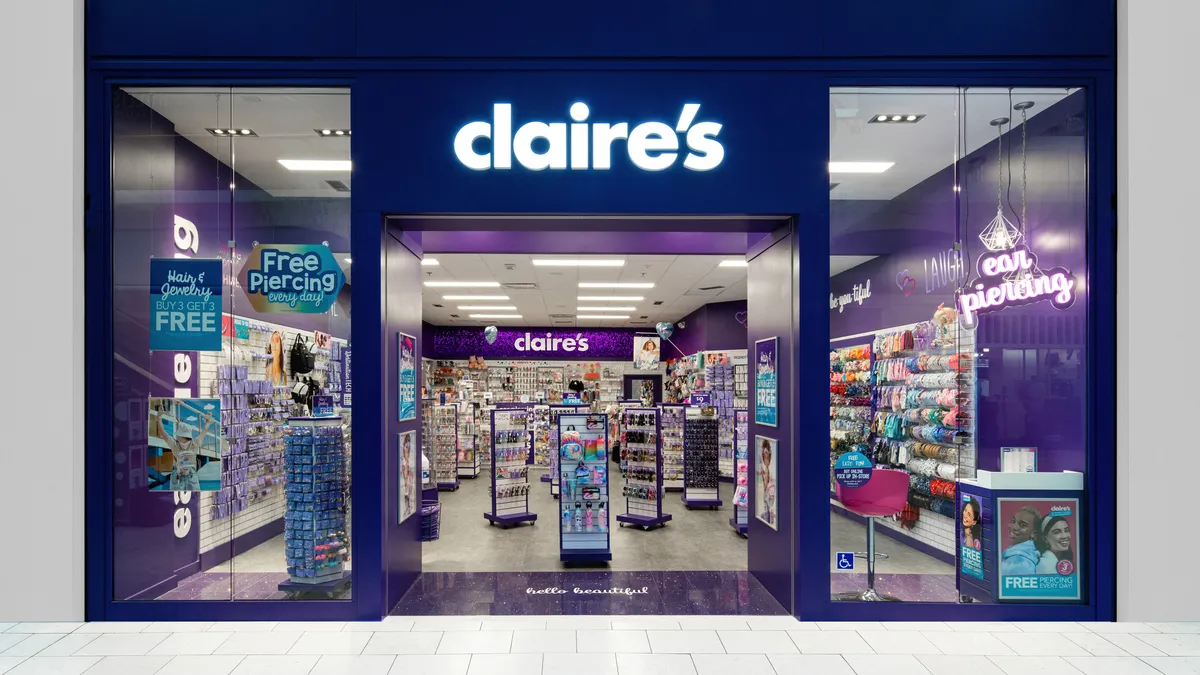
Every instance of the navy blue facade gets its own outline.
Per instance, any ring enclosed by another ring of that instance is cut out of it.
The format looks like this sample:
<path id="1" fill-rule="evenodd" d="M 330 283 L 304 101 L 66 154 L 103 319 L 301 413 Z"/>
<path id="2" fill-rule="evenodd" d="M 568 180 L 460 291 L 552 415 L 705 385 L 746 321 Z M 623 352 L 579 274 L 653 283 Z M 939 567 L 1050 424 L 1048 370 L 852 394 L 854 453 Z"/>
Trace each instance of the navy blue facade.
<path id="1" fill-rule="evenodd" d="M 773 572 L 765 582 L 791 596 L 783 604 L 805 619 L 1110 619 L 1115 616 L 1115 215 L 1115 1 L 1071 0 L 1052 3 L 1018 0 L 1003 7 L 938 1 L 912 5 L 881 0 L 726 3 L 708 0 L 566 6 L 541 0 L 504 5 L 473 0 L 424 4 L 376 0 L 208 1 L 202 11 L 143 0 L 91 1 L 87 8 L 87 452 L 88 618 L 377 618 L 387 611 L 414 574 L 412 557 L 388 544 L 393 499 L 384 487 L 395 435 L 386 404 L 366 406 L 361 401 L 387 401 L 386 369 L 362 365 L 389 363 L 384 288 L 385 215 L 394 214 L 474 213 L 733 214 L 791 217 L 791 278 L 795 284 L 787 348 L 792 367 L 790 444 L 797 448 L 827 445 L 829 192 L 829 87 L 850 85 L 1079 86 L 1087 89 L 1090 126 L 1089 219 L 1090 313 L 1089 494 L 1091 578 L 1086 606 L 857 604 L 829 602 L 829 519 L 796 515 L 828 511 L 828 481 L 823 459 L 779 465 L 795 488 L 785 501 L 791 521 L 773 555 L 756 563 Z M 111 480 L 112 274 L 110 135 L 113 85 L 349 86 L 352 94 L 354 184 L 351 250 L 355 263 L 355 384 L 358 389 L 352 495 L 355 507 L 354 600 L 345 602 L 117 602 L 112 600 Z M 675 123 L 685 103 L 700 103 L 697 121 L 719 121 L 726 158 L 711 172 L 693 172 L 677 165 L 660 172 L 639 171 L 618 151 L 610 171 L 471 171 L 456 161 L 451 141 L 462 124 L 491 118 L 492 102 L 512 102 L 515 127 L 525 121 L 566 122 L 572 102 L 588 103 L 592 121 Z"/>

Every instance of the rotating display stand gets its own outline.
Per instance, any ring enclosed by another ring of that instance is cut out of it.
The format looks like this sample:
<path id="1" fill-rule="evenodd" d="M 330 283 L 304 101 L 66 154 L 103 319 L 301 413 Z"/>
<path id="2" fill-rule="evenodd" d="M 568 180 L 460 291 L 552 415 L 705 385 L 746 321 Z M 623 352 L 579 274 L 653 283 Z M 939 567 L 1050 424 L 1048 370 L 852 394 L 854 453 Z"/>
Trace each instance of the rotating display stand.
<path id="1" fill-rule="evenodd" d="M 284 429 L 287 509 L 284 518 L 284 544 L 289 580 L 279 584 L 279 589 L 286 592 L 338 592 L 350 582 L 350 572 L 344 568 L 348 552 L 345 493 L 346 471 L 345 450 L 341 417 L 290 417 Z"/>
<path id="2" fill-rule="evenodd" d="M 509 408 L 491 410 L 491 511 L 483 514 L 490 524 L 499 524 L 504 527 L 523 522 L 536 522 L 537 514 L 529 512 L 529 495 L 530 489 L 528 460 L 531 453 L 529 429 L 529 410 L 522 408 Z"/>
<path id="3" fill-rule="evenodd" d="M 430 431 L 432 435 L 430 442 L 436 482 L 440 491 L 455 491 L 461 486 L 458 477 L 458 409 L 456 405 L 433 405 L 431 411 Z"/>
<path id="4" fill-rule="evenodd" d="M 748 410 L 737 408 L 734 412 L 735 482 L 733 501 L 735 515 L 730 520 L 730 524 L 739 534 L 746 536 L 748 532 L 748 482 L 749 478 L 748 429 Z"/>
<path id="5" fill-rule="evenodd" d="M 682 501 L 686 508 L 719 508 L 722 504 L 719 494 L 718 448 L 719 420 L 715 415 L 703 415 L 701 408 L 693 406 L 687 409 L 684 425 L 684 491 Z"/>
<path id="6" fill-rule="evenodd" d="M 460 401 L 458 413 L 458 431 L 457 474 L 459 478 L 476 478 L 480 471 L 480 460 L 478 451 L 479 409 L 479 403 L 468 401 Z"/>
<path id="7" fill-rule="evenodd" d="M 607 414 L 567 414 L 558 417 L 561 496 L 560 501 L 560 560 L 564 562 L 585 562 L 610 561 L 612 557 L 608 515 L 610 506 L 609 499 Z"/>
<path id="8" fill-rule="evenodd" d="M 615 516 L 620 526 L 628 524 L 640 527 L 644 530 L 663 525 L 673 517 L 662 512 L 662 465 L 659 441 L 659 410 L 652 408 L 627 408 L 622 413 L 622 456 L 625 467 L 625 484 L 623 491 L 626 503 L 626 513 Z"/>

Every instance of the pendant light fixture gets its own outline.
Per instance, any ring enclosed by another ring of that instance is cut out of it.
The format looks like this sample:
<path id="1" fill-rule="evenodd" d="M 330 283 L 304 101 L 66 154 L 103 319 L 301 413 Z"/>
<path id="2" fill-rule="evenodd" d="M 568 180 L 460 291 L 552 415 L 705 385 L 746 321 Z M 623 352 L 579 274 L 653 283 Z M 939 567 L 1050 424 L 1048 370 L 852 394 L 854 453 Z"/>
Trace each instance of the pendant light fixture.
<path id="1" fill-rule="evenodd" d="M 997 129 L 997 212 L 995 217 L 980 233 L 979 238 L 985 247 L 991 252 L 998 252 L 1012 250 L 1023 241 L 1023 235 L 1020 229 L 1013 225 L 1003 214 L 1002 196 L 1003 182 L 1003 127 L 1011 121 L 1006 116 L 991 120 L 990 124 Z"/>

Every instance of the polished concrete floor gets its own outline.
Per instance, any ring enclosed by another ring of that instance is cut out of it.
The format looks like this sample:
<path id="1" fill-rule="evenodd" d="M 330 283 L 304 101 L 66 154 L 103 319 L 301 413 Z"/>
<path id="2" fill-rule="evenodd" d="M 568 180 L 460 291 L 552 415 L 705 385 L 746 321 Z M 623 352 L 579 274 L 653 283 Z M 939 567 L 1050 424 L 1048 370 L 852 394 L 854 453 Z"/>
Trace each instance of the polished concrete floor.
<path id="1" fill-rule="evenodd" d="M 490 509 L 489 481 L 486 471 L 474 480 L 463 480 L 458 491 L 440 493 L 441 510 L 440 539 L 423 545 L 423 572 L 521 572 L 558 571 L 564 567 L 559 558 L 558 502 L 550 496 L 548 483 L 540 483 L 541 470 L 534 470 L 529 510 L 539 516 L 536 525 L 524 524 L 506 529 L 489 525 L 482 515 Z M 733 530 L 728 520 L 733 516 L 732 484 L 721 483 L 721 494 L 724 504 L 719 510 L 687 510 L 680 502 L 679 492 L 664 494 L 663 510 L 674 518 L 664 527 L 648 531 L 630 527 L 616 528 L 615 515 L 624 512 L 624 500 L 620 498 L 623 482 L 619 472 L 612 472 L 610 490 L 615 505 L 610 515 L 612 560 L 606 569 L 617 571 L 745 570 L 747 566 L 747 541 Z"/>

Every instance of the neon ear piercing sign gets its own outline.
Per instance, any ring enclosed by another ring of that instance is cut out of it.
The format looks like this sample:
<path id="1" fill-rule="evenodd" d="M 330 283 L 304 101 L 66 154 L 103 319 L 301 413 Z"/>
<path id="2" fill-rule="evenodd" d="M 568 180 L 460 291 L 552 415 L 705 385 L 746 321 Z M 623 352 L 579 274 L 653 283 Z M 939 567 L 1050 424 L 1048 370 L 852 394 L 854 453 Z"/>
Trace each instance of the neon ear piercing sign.
<path id="1" fill-rule="evenodd" d="M 978 277 L 961 290 L 958 299 L 960 325 L 966 328 L 975 329 L 980 315 L 1013 306 L 1019 306 L 1049 300 L 1056 309 L 1064 310 L 1072 306 L 1076 297 L 1075 288 L 1076 280 L 1071 272 L 1063 268 L 1055 268 L 1045 271 L 1038 269 L 1036 255 L 1024 244 L 1002 251 L 990 251 L 980 256 L 977 262 Z"/>

